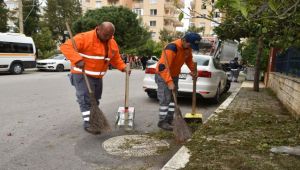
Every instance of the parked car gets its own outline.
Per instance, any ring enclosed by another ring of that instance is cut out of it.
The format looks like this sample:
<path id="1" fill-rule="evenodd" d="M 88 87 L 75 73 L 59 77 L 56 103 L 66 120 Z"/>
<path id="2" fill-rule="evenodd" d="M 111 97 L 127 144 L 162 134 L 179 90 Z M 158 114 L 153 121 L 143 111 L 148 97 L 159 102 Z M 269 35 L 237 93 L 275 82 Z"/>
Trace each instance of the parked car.
<path id="1" fill-rule="evenodd" d="M 57 54 L 52 57 L 48 59 L 38 60 L 37 63 L 37 67 L 39 70 L 43 70 L 56 71 L 61 72 L 66 70 L 70 70 L 71 66 L 71 64 L 69 60 L 62 54 Z"/>
<path id="2" fill-rule="evenodd" d="M 147 66 L 149 66 L 158 62 L 159 59 L 155 56 L 152 56 L 147 60 L 146 65 Z"/>
<path id="3" fill-rule="evenodd" d="M 211 56 L 206 55 L 194 54 L 193 58 L 197 63 L 198 77 L 196 85 L 196 91 L 197 95 L 208 99 L 212 99 L 217 104 L 220 100 L 220 95 L 225 92 L 227 92 L 226 88 L 227 82 L 227 76 L 225 72 L 222 68 L 218 61 Z M 190 71 L 185 63 L 181 68 L 181 72 L 179 76 L 179 83 L 178 96 L 191 96 L 193 84 L 192 77 L 189 73 Z M 143 80 L 143 86 L 144 90 L 150 98 L 156 98 L 157 89 L 157 85 L 154 78 L 155 74 L 155 70 L 157 63 L 147 67 L 145 71 L 145 76 Z"/>

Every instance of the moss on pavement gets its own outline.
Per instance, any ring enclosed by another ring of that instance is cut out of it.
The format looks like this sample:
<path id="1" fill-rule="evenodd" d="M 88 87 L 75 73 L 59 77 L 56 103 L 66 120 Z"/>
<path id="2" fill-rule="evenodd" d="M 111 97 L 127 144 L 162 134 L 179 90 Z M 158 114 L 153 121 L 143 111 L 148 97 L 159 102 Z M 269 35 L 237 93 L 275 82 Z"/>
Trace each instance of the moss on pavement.
<path id="1" fill-rule="evenodd" d="M 281 104 L 273 93 L 268 89 L 263 89 L 259 92 L 255 92 L 248 88 L 242 88 L 229 108 L 200 127 L 194 134 L 192 140 L 187 143 L 187 146 L 191 152 L 190 161 L 184 169 L 232 169 L 255 170 L 260 169 L 264 170 L 279 169 L 300 169 L 300 157 L 285 154 L 271 153 L 270 148 L 278 146 L 295 146 L 300 145 L 300 121 L 293 118 L 285 108 Z"/>

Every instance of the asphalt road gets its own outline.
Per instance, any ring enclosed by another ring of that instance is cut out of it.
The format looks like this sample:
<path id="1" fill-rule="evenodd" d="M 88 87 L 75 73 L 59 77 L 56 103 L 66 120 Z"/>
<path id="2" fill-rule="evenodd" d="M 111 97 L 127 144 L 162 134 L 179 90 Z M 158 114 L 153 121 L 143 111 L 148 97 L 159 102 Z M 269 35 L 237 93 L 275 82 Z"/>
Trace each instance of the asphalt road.
<path id="1" fill-rule="evenodd" d="M 105 152 L 102 147 L 102 142 L 114 136 L 122 135 L 129 133 L 119 129 L 114 129 L 111 133 L 98 136 L 94 136 L 87 133 L 83 130 L 81 116 L 78 105 L 75 98 L 75 89 L 71 86 L 67 76 L 68 72 L 59 73 L 55 72 L 46 72 L 26 71 L 21 75 L 0 74 L 0 165 L 0 169 L 22 169 L 39 170 L 44 169 L 48 170 L 57 169 L 139 169 L 159 169 L 169 160 L 179 147 L 171 141 L 171 150 L 158 156 L 150 156 L 141 158 L 123 157 L 113 156 Z M 143 92 L 142 83 L 144 72 L 140 70 L 133 70 L 130 79 L 130 87 L 129 106 L 135 107 L 135 130 L 129 134 L 142 134 L 159 130 L 156 125 L 158 118 L 158 104 L 157 100 L 151 99 Z M 111 69 L 104 78 L 104 85 L 103 94 L 100 106 L 110 123 L 113 125 L 115 120 L 115 114 L 120 106 L 124 105 L 125 74 Z M 204 101 L 199 101 L 197 110 L 203 113 L 205 119 L 216 109 L 218 105 L 213 105 Z M 191 112 L 191 99 L 181 98 L 179 101 L 182 113 Z"/>

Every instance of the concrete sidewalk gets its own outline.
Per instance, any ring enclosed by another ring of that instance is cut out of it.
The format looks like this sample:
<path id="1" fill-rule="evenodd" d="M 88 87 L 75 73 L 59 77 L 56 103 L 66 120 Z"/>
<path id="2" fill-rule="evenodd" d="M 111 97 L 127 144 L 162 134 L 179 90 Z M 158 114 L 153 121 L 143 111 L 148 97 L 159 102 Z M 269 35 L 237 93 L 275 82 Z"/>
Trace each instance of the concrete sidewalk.
<path id="1" fill-rule="evenodd" d="M 220 113 L 225 110 L 230 106 L 231 107 L 243 107 L 248 105 L 244 103 L 247 101 L 247 96 L 246 98 L 243 94 L 244 100 L 242 101 L 234 102 L 235 97 L 237 96 L 242 88 L 249 88 L 253 87 L 253 81 L 244 81 L 241 86 L 241 87 L 232 92 L 232 94 L 220 105 L 208 119 L 204 121 L 204 124 L 208 122 L 211 118 L 215 117 L 219 113 Z M 190 156 L 188 148 L 187 148 L 184 146 L 182 146 L 176 153 L 165 165 L 162 169 L 163 170 L 174 170 L 182 168 L 184 168 L 187 163 L 189 162 L 189 158 Z M 261 88 L 265 88 L 264 84 L 260 82 L 259 87 Z M 230 104 L 233 103 L 232 105 Z M 232 106 L 235 105 L 237 106 Z"/>

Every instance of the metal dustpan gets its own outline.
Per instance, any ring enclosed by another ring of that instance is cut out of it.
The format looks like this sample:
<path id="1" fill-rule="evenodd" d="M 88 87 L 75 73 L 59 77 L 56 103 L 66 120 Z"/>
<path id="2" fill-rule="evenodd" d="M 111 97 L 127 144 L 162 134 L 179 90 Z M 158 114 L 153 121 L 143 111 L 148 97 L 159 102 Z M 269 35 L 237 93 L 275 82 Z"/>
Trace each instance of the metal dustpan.
<path id="1" fill-rule="evenodd" d="M 116 116 L 116 127 L 120 128 L 124 127 L 126 131 L 127 130 L 133 130 L 134 125 L 134 121 L 135 111 L 134 107 L 130 107 L 128 106 L 129 92 L 129 74 L 130 64 L 128 63 L 126 68 L 126 72 L 125 89 L 125 102 L 124 106 L 119 107 Z"/>
<path id="2" fill-rule="evenodd" d="M 184 118 L 187 123 L 202 123 L 202 113 L 196 113 L 196 86 L 197 78 L 194 77 L 193 80 L 193 88 L 192 105 L 192 112 L 190 113 L 186 113 L 184 117 Z M 195 69 L 194 74 L 197 75 L 197 64 L 198 63 L 194 62 L 194 67 Z"/>

